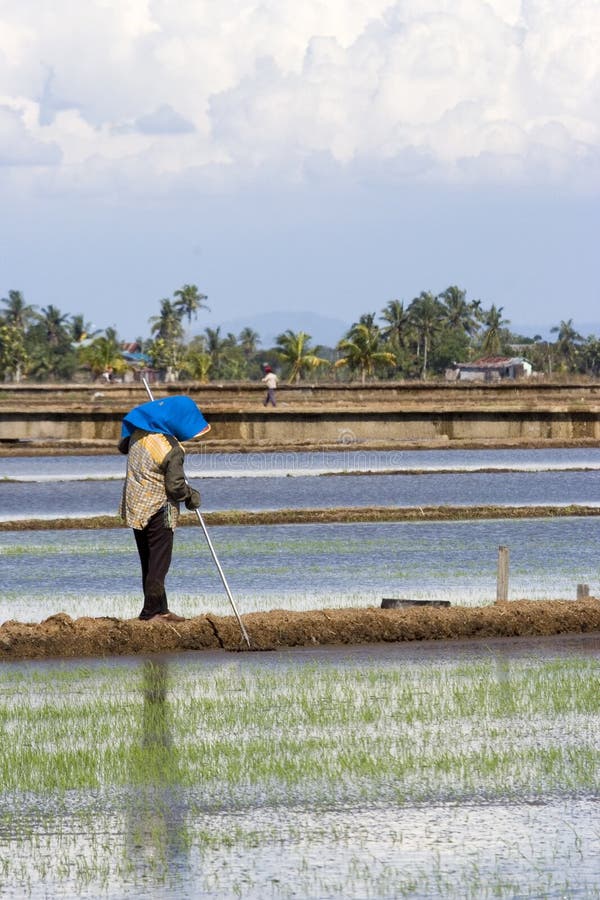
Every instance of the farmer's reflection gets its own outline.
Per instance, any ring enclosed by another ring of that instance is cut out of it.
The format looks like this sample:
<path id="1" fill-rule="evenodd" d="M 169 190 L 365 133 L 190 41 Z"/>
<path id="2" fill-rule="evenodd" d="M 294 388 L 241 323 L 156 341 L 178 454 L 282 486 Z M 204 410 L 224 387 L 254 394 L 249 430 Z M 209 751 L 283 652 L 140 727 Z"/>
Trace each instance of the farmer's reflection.
<path id="1" fill-rule="evenodd" d="M 167 700 L 168 666 L 163 660 L 146 660 L 142 670 L 143 704 L 140 741 L 132 749 L 132 780 L 135 792 L 131 813 L 130 839 L 134 846 L 133 862 L 137 870 L 144 869 L 145 878 L 155 875 L 162 880 L 176 878 L 182 874 L 187 862 L 186 853 L 187 846 L 185 821 L 184 796 L 180 786 L 178 750 L 172 739 L 171 709 Z"/>

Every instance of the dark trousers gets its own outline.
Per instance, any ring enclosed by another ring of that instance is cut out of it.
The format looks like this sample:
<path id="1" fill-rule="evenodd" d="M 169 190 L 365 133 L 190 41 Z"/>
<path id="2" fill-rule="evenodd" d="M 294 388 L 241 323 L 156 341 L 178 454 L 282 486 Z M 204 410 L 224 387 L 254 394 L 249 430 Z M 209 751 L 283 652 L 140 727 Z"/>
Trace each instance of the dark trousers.
<path id="1" fill-rule="evenodd" d="M 270 402 L 272 406 L 276 406 L 276 400 L 275 389 L 269 388 L 268 387 L 266 395 L 263 406 L 267 406 Z"/>
<path id="2" fill-rule="evenodd" d="M 168 606 L 164 582 L 171 563 L 174 532 L 164 524 L 164 513 L 162 509 L 152 516 L 145 528 L 133 530 L 142 568 L 142 583 L 144 595 L 144 604 L 139 619 L 149 619 L 158 614 L 168 612 Z"/>

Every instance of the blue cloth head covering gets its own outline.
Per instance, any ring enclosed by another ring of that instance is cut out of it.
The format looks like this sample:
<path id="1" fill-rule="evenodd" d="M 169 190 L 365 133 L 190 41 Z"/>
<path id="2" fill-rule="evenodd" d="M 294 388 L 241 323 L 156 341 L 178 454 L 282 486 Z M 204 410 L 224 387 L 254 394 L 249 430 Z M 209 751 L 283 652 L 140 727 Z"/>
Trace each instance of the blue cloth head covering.
<path id="1" fill-rule="evenodd" d="M 196 404 L 189 396 L 175 395 L 166 398 L 152 400 L 134 408 L 125 416 L 122 423 L 121 440 L 129 438 L 136 429 L 173 436 L 179 441 L 189 440 L 203 432 L 207 432 L 210 428 Z"/>

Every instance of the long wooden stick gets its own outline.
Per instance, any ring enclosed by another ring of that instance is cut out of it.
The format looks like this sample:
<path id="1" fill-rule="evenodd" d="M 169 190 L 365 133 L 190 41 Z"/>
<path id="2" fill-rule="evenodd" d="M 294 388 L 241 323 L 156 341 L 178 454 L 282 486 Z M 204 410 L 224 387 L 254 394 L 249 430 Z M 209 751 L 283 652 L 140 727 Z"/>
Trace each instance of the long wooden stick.
<path id="1" fill-rule="evenodd" d="M 211 554 L 220 576 L 231 605 L 241 630 L 243 636 L 249 648 L 251 648 L 250 640 L 248 634 L 239 614 L 224 573 L 218 559 L 203 518 L 199 510 L 198 508 L 195 511 L 203 532 Z M 154 399 L 152 392 L 145 377 L 142 380 L 150 400 Z"/>
<path id="2" fill-rule="evenodd" d="M 508 600 L 509 574 L 509 547 L 502 545 L 498 549 L 497 591 L 496 602 L 504 602 Z"/>

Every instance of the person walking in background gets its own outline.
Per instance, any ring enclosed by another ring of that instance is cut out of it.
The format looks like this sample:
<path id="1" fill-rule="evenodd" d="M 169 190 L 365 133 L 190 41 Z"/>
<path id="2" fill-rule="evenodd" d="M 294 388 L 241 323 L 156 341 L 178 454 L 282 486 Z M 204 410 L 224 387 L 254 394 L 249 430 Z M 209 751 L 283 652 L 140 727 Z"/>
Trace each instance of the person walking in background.
<path id="1" fill-rule="evenodd" d="M 128 456 L 127 469 L 119 514 L 133 530 L 141 565 L 144 602 L 139 618 L 143 620 L 158 618 L 168 621 L 185 620 L 169 610 L 165 588 L 165 579 L 171 563 L 174 534 L 178 519 L 180 501 L 191 511 L 200 507 L 200 494 L 187 483 L 183 467 L 185 451 L 180 442 L 198 438 L 211 430 L 192 398 L 184 396 L 173 396 L 160 400 L 153 400 L 134 408 L 123 419 L 119 451 Z"/>
<path id="2" fill-rule="evenodd" d="M 267 393 L 263 405 L 266 406 L 270 403 L 274 408 L 276 405 L 276 399 L 277 377 L 268 363 L 262 365 L 264 376 L 261 381 L 267 385 Z"/>

